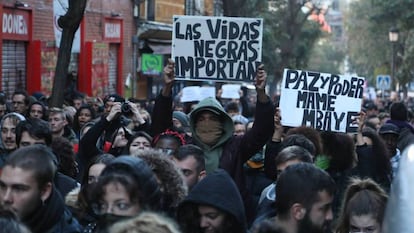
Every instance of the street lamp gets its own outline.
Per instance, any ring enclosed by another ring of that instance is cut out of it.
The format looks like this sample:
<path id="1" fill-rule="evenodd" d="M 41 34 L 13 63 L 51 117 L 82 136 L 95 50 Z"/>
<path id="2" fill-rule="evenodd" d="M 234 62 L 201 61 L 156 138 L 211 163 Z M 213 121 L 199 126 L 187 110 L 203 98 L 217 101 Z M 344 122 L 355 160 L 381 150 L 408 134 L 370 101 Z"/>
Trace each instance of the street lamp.
<path id="1" fill-rule="evenodd" d="M 394 82 L 395 84 L 398 92 L 399 84 L 394 76 L 395 74 L 395 44 L 397 43 L 399 35 L 399 30 L 395 27 L 394 26 L 390 28 L 389 33 L 389 41 L 391 42 L 392 46 L 392 56 L 391 73 L 391 78 Z"/>

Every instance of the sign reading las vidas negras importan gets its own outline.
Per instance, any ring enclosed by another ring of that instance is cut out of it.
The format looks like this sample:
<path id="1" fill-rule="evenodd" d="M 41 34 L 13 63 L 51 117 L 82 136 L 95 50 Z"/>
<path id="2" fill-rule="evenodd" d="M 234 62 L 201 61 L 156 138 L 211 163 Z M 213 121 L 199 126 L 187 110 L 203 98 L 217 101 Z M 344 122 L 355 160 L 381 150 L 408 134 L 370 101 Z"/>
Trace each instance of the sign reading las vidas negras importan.
<path id="1" fill-rule="evenodd" d="M 261 63 L 262 51 L 262 36 L 263 20 L 256 18 L 216 17 L 190 16 L 174 16 L 172 51 L 172 58 L 175 62 L 175 67 L 176 79 L 205 80 L 209 80 L 239 82 L 253 82 L 257 67 Z"/>
<path id="2" fill-rule="evenodd" d="M 349 132 L 356 132 L 358 126 L 355 120 L 361 109 L 361 105 L 363 94 L 364 78 L 352 76 L 297 70 L 285 69 L 282 83 L 280 105 L 282 121 L 282 125 L 295 127 L 300 126 L 309 126 L 322 131 Z"/>

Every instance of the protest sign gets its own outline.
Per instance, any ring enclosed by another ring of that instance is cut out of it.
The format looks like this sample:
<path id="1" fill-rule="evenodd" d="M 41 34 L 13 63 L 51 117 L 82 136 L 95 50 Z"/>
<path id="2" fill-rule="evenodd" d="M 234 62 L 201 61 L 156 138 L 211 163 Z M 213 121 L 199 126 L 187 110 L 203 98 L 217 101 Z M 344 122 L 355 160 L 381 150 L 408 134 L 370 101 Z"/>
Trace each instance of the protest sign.
<path id="1" fill-rule="evenodd" d="M 172 58 L 175 62 L 175 74 L 177 80 L 208 80 L 238 82 L 253 82 L 256 73 L 257 67 L 261 62 L 262 52 L 262 38 L 263 20 L 258 18 L 218 17 L 192 16 L 173 16 Z"/>
<path id="2" fill-rule="evenodd" d="M 205 86 L 199 87 L 201 86 L 186 86 L 188 87 L 184 87 L 182 90 L 180 101 L 184 103 L 185 102 L 189 102 L 200 101 L 205 98 L 210 97 L 215 97 L 215 87 Z"/>
<path id="3" fill-rule="evenodd" d="M 235 84 L 225 84 L 221 86 L 222 91 L 221 98 L 235 99 L 239 99 L 240 97 L 240 91 L 241 85 Z"/>
<path id="4" fill-rule="evenodd" d="M 215 87 L 207 86 L 203 86 L 199 88 L 200 97 L 200 101 L 208 97 L 215 97 L 216 95 L 216 91 Z"/>
<path id="5" fill-rule="evenodd" d="M 358 116 L 360 112 L 364 89 L 364 78 L 360 77 L 297 70 L 285 69 L 281 88 L 280 109 L 281 109 L 282 125 L 295 127 L 300 126 L 309 126 L 319 130 L 341 132 L 355 132 L 358 126 L 355 122 L 355 116 Z"/>

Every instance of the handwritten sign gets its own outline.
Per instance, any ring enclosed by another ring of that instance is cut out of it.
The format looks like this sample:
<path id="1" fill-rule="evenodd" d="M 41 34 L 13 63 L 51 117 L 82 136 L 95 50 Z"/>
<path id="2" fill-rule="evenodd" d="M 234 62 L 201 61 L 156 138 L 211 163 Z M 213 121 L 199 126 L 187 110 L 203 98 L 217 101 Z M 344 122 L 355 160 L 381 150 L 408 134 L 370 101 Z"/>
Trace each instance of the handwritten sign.
<path id="1" fill-rule="evenodd" d="M 215 87 L 205 86 L 199 87 L 201 86 L 187 86 L 182 89 L 182 94 L 180 100 L 182 102 L 194 102 L 200 101 L 208 97 L 215 97 Z"/>
<path id="2" fill-rule="evenodd" d="M 355 118 L 360 112 L 364 89 L 364 78 L 360 77 L 297 70 L 285 69 L 282 83 L 280 104 L 282 121 L 282 125 L 289 126 L 309 126 L 319 130 L 341 132 L 356 132 L 358 125 L 355 124 Z"/>
<path id="3" fill-rule="evenodd" d="M 172 51 L 172 58 L 175 62 L 176 79 L 180 80 L 210 80 L 240 82 L 253 82 L 258 64 L 261 63 L 262 51 L 262 36 L 263 20 L 258 18 L 215 17 L 191 16 L 174 16 Z"/>
<path id="4" fill-rule="evenodd" d="M 240 97 L 240 91 L 241 85 L 235 84 L 226 84 L 222 85 L 222 91 L 221 98 L 235 99 L 239 99 Z"/>

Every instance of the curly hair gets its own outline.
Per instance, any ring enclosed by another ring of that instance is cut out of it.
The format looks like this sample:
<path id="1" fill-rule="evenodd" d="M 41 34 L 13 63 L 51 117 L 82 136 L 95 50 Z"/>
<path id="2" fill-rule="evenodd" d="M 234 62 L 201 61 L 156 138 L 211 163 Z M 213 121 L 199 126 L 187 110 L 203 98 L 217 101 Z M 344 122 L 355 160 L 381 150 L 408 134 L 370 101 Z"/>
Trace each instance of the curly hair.
<path id="1" fill-rule="evenodd" d="M 58 171 L 70 177 L 75 178 L 76 178 L 78 171 L 77 164 L 75 160 L 75 154 L 73 150 L 73 146 L 69 140 L 63 137 L 58 137 L 53 139 L 51 145 L 50 145 L 54 154 L 56 155 L 58 163 Z"/>
<path id="2" fill-rule="evenodd" d="M 330 164 L 328 170 L 327 170 L 330 174 L 347 170 L 351 168 L 355 165 L 356 159 L 355 148 L 355 144 L 351 136 L 347 134 L 343 133 L 331 132 L 322 132 L 321 136 L 323 143 L 323 151 L 325 155 L 329 156 L 330 160 Z"/>
<path id="3" fill-rule="evenodd" d="M 157 177 L 160 182 L 160 186 L 163 197 L 163 209 L 169 212 L 174 211 L 180 202 L 184 199 L 187 194 L 187 187 L 181 172 L 170 159 L 163 154 L 163 152 L 153 149 L 146 150 L 140 151 L 134 156 L 144 159 L 151 168 Z"/>
<path id="4" fill-rule="evenodd" d="M 315 129 L 309 127 L 303 126 L 299 127 L 288 129 L 287 136 L 294 134 L 304 135 L 307 138 L 314 144 L 315 150 L 315 155 L 319 155 L 322 154 L 322 142 L 321 137 L 318 131 Z"/>
<path id="5" fill-rule="evenodd" d="M 112 226 L 109 231 L 113 233 L 172 233 L 180 233 L 177 224 L 173 220 L 158 213 L 147 212 L 143 212 L 136 217 L 128 220 L 117 223 Z"/>
<path id="6" fill-rule="evenodd" d="M 77 133 L 79 133 L 80 132 L 83 125 L 80 125 L 79 120 L 79 116 L 82 110 L 86 109 L 89 110 L 89 111 L 91 115 L 91 121 L 95 119 L 96 115 L 95 111 L 91 106 L 87 105 L 82 105 L 76 112 L 73 118 L 74 118 L 73 123 L 73 130 Z"/>

